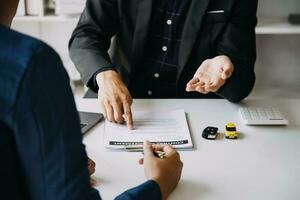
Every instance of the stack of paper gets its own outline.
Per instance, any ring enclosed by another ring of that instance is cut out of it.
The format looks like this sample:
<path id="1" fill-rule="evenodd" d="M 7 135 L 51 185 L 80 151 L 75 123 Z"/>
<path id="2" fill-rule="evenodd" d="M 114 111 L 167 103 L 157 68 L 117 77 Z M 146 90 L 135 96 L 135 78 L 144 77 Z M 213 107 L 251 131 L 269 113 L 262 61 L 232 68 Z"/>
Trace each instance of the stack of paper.
<path id="1" fill-rule="evenodd" d="M 129 130 L 124 123 L 123 125 L 107 122 L 106 121 L 105 128 L 105 134 L 104 139 L 105 143 L 105 147 L 113 149 L 124 149 L 125 146 L 130 145 L 141 145 L 146 139 L 153 143 L 158 143 L 171 144 L 174 148 L 179 149 L 189 149 L 193 148 L 193 144 L 191 138 L 184 110 L 173 110 L 175 111 L 161 112 L 134 112 L 134 130 Z"/>

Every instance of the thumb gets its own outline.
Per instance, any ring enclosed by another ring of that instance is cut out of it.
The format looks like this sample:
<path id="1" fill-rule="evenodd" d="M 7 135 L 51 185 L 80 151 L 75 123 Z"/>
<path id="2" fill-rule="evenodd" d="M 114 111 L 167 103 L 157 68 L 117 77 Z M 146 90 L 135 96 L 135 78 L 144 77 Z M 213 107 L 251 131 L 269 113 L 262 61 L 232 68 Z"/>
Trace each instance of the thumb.
<path id="1" fill-rule="evenodd" d="M 153 151 L 151 143 L 149 141 L 145 141 L 143 145 L 143 148 L 145 157 L 149 156 L 153 156 Z"/>
<path id="2" fill-rule="evenodd" d="M 223 71 L 221 77 L 224 81 L 225 80 L 228 78 L 228 75 L 224 72 Z"/>
<path id="3" fill-rule="evenodd" d="M 230 77 L 232 72 L 232 67 L 229 65 L 225 65 L 224 67 L 223 65 L 222 79 L 224 80 Z"/>

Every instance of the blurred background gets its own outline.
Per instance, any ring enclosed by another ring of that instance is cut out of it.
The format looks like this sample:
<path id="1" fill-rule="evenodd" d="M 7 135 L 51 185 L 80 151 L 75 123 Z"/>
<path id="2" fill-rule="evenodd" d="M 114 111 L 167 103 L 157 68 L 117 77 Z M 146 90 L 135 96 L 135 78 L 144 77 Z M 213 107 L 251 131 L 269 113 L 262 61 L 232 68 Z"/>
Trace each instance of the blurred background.
<path id="1" fill-rule="evenodd" d="M 256 28 L 257 40 L 257 54 L 256 71 L 257 79 L 255 87 L 249 98 L 270 98 L 274 97 L 285 98 L 300 98 L 300 23 L 291 16 L 293 14 L 300 14 L 300 0 L 259 0 L 258 15 L 258 24 Z M 72 32 L 77 24 L 80 14 L 84 8 L 85 0 L 20 0 L 17 16 L 13 23 L 13 29 L 41 39 L 51 45 L 60 55 L 72 81 L 71 82 L 75 96 L 82 96 L 84 92 L 84 88 L 79 75 L 71 61 L 68 54 L 68 42 Z"/>

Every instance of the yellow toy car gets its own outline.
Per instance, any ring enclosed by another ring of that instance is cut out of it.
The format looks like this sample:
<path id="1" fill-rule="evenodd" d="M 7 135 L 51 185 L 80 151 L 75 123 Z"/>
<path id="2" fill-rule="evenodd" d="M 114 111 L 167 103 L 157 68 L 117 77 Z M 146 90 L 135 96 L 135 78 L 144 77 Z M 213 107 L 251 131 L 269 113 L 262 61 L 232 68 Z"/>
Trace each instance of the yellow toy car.
<path id="1" fill-rule="evenodd" d="M 233 123 L 227 123 L 225 127 L 225 137 L 228 139 L 237 139 L 238 137 L 238 136 L 235 124 Z"/>

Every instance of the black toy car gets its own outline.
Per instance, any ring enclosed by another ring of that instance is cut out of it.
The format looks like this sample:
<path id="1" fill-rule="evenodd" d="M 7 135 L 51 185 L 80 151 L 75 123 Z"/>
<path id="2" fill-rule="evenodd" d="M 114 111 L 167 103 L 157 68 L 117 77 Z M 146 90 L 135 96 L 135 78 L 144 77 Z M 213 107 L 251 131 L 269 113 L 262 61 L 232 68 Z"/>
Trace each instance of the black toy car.
<path id="1" fill-rule="evenodd" d="M 218 132 L 218 128 L 216 127 L 206 127 L 203 131 L 202 133 L 202 137 L 209 140 L 215 140 L 217 138 Z"/>

